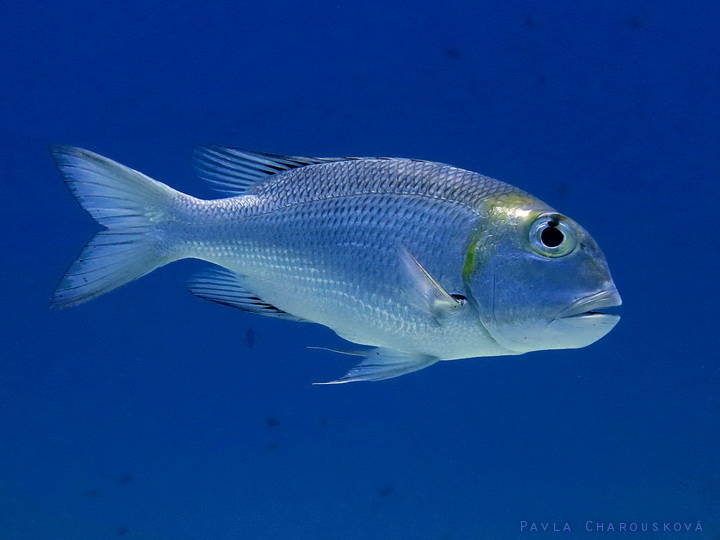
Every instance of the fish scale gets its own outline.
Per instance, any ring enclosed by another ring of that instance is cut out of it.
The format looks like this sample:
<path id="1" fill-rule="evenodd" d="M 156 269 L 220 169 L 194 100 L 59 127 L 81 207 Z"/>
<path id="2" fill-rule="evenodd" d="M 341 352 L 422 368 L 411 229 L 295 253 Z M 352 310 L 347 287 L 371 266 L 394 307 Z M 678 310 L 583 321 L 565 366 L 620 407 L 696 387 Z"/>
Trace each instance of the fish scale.
<path id="1" fill-rule="evenodd" d="M 478 332 L 466 333 L 458 326 L 440 326 L 426 312 L 409 306 L 403 286 L 406 278 L 400 268 L 397 246 L 407 247 L 450 291 L 464 292 L 461 273 L 469 237 L 479 218 L 478 211 L 471 208 L 469 196 L 461 200 L 454 189 L 434 189 L 427 195 L 412 192 L 424 186 L 410 174 L 426 174 L 428 167 L 424 162 L 405 160 L 399 164 L 384 160 L 369 162 L 353 161 L 295 169 L 274 177 L 270 185 L 262 185 L 252 193 L 259 208 L 244 207 L 233 223 L 203 229 L 203 241 L 180 256 L 204 259 L 246 276 L 246 287 L 268 302 L 290 313 L 331 327 L 339 334 L 356 342 L 378 346 L 398 343 L 398 335 L 408 349 L 412 347 L 455 356 L 457 349 L 465 350 L 478 340 Z M 230 200 L 194 202 L 193 218 L 188 220 L 188 228 L 195 229 L 204 219 L 216 224 L 216 206 L 226 206 Z M 362 182 L 341 181 L 358 168 L 369 174 Z M 472 174 L 454 174 L 455 178 L 467 184 Z M 332 167 L 327 178 L 312 171 Z M 455 169 L 444 166 L 432 166 L 444 172 L 455 173 Z M 383 178 L 393 179 L 399 169 L 403 174 L 394 182 L 383 182 Z M 326 192 L 319 191 L 323 184 L 331 186 Z M 412 343 L 407 340 L 408 330 L 412 330 Z M 293 187 L 292 193 L 286 194 L 283 188 Z M 227 244 L 235 248 L 230 251 L 222 250 Z M 381 186 L 387 186 L 387 193 L 380 193 Z M 397 219 L 403 213 L 408 219 Z"/>
<path id="2" fill-rule="evenodd" d="M 408 159 L 387 159 L 370 158 L 348 160 L 308 166 L 279 173 L 252 191 L 259 199 L 258 211 L 274 210 L 284 205 L 312 202 L 329 198 L 356 195 L 415 195 L 427 200 L 437 199 L 473 208 L 480 201 L 492 196 L 513 191 L 522 193 L 512 186 L 479 174 L 442 164 Z"/>

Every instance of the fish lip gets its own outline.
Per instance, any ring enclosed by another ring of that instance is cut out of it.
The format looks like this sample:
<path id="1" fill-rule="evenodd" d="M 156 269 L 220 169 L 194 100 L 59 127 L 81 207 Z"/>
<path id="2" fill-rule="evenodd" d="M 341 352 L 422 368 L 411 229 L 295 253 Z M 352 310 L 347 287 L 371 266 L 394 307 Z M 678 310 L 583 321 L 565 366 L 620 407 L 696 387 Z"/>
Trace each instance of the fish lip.
<path id="1" fill-rule="evenodd" d="M 599 318 L 619 318 L 618 315 L 600 312 L 596 310 L 607 308 L 620 306 L 622 301 L 616 289 L 613 288 L 608 290 L 604 290 L 581 298 L 575 301 L 561 311 L 555 319 L 582 318 L 588 317 Z"/>

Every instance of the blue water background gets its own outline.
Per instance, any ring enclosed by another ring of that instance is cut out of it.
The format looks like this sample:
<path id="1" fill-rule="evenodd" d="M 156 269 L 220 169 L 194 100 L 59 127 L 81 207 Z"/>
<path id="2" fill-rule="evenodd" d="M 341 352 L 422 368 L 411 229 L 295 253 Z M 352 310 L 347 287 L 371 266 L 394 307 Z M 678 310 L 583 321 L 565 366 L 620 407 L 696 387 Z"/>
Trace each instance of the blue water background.
<path id="1" fill-rule="evenodd" d="M 70 0 L 63 2 L 5 2 L 0 5 L 0 99 L 2 254 L 0 304 L 0 539 L 18 539 L 506 539 L 553 535 L 521 530 L 521 523 L 568 523 L 573 532 L 553 536 L 625 538 L 626 534 L 596 531 L 597 523 L 692 523 L 693 533 L 637 533 L 627 537 L 718 538 L 720 534 L 720 375 L 718 317 L 718 217 L 720 162 L 718 3 L 701 1 L 507 2 L 418 1 L 414 2 L 95 2 Z M 66 267 L 97 228 L 67 192 L 46 151 L 50 143 L 78 145 L 99 152 L 195 196 L 214 196 L 194 175 L 189 158 L 193 145 L 210 142 L 297 155 L 405 156 L 447 162 L 514 183 L 580 221 L 602 245 L 623 298 L 622 321 L 608 337 L 585 349 L 449 362 L 392 381 L 325 387 L 310 384 L 343 375 L 354 359 L 307 348 L 346 346 L 327 329 L 258 317 L 196 299 L 184 291 L 184 282 L 202 263 L 178 262 L 93 302 L 65 311 L 48 310 L 50 295 Z"/>

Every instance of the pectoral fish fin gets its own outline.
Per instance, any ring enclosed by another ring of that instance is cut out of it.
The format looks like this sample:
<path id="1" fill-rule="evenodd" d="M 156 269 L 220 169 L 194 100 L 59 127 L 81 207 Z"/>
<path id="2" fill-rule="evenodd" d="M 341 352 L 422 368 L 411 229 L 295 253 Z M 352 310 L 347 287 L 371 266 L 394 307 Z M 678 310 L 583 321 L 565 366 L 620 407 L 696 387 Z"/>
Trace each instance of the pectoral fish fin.
<path id="1" fill-rule="evenodd" d="M 233 195 L 242 195 L 252 193 L 255 186 L 263 182 L 269 177 L 275 174 L 292 169 L 309 165 L 345 160 L 354 158 L 321 158 L 279 155 L 252 151 L 239 148 L 227 147 L 216 145 L 198 146 L 194 151 L 193 160 L 199 176 L 212 184 L 219 191 Z"/>
<path id="2" fill-rule="evenodd" d="M 245 288 L 242 276 L 228 270 L 211 269 L 198 272 L 192 276 L 186 285 L 189 291 L 194 295 L 207 300 L 243 310 L 247 312 L 301 322 L 306 322 L 305 320 L 290 314 L 266 302 Z"/>
<path id="3" fill-rule="evenodd" d="M 342 377 L 336 380 L 322 383 L 314 383 L 319 385 L 338 384 L 361 381 L 378 381 L 396 377 L 423 369 L 437 362 L 438 358 L 426 355 L 408 353 L 386 348 L 374 348 L 364 351 L 333 351 L 353 355 L 364 356 L 365 360 L 351 369 Z"/>
<path id="4" fill-rule="evenodd" d="M 399 250 L 401 259 L 405 270 L 408 284 L 404 291 L 408 294 L 410 303 L 432 316 L 439 324 L 447 317 L 459 313 L 467 304 L 465 297 L 457 294 L 451 295 L 437 282 L 407 249 L 401 246 Z"/>

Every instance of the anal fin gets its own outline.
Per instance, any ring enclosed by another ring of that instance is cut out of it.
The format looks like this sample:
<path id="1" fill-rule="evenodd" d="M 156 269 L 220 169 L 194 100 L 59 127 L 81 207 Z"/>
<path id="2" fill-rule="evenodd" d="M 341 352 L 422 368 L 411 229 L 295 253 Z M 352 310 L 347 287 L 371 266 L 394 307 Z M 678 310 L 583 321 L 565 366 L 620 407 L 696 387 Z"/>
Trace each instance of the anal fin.
<path id="1" fill-rule="evenodd" d="M 363 361 L 351 369 L 342 377 L 336 380 L 322 383 L 313 383 L 319 385 L 338 384 L 361 381 L 378 381 L 393 378 L 423 369 L 437 362 L 438 358 L 426 355 L 408 353 L 386 348 L 375 348 L 364 351 L 333 351 L 365 357 Z"/>
<path id="2" fill-rule="evenodd" d="M 245 288 L 242 277 L 238 274 L 224 269 L 208 269 L 196 273 L 188 281 L 186 285 L 189 291 L 194 295 L 200 298 L 232 307 L 251 313 L 301 322 L 308 322 L 303 319 L 288 313 L 264 301 L 259 297 Z"/>

